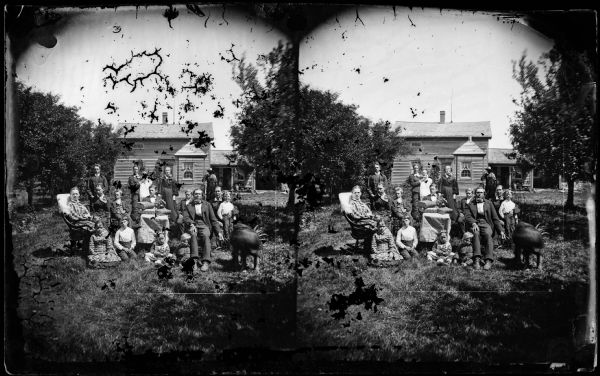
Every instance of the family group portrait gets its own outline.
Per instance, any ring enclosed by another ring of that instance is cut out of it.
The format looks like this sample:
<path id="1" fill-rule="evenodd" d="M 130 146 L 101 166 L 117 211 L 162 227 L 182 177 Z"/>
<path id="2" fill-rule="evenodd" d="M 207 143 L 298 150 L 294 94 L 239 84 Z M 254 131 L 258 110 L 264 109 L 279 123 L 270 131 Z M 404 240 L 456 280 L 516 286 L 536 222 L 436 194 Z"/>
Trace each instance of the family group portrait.
<path id="1" fill-rule="evenodd" d="M 595 189 L 597 161 L 597 14 L 594 10 L 528 12 L 509 10 L 291 3 L 114 5 L 98 7 L 7 5 L 5 13 L 5 367 L 12 374 L 217 373 L 368 373 L 594 372 L 597 363 Z"/>

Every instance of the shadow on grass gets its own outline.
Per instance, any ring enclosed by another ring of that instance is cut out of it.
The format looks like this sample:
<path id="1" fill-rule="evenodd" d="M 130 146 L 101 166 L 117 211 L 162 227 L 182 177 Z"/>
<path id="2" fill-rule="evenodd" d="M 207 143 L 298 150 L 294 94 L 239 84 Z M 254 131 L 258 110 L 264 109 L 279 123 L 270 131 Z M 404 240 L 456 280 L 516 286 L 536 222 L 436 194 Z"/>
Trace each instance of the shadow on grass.
<path id="1" fill-rule="evenodd" d="M 331 245 L 323 246 L 318 248 L 314 250 L 314 254 L 320 257 L 326 257 L 341 256 L 354 255 L 358 256 L 365 255 L 362 241 L 357 248 L 354 241 L 350 242 L 350 241 L 335 247 Z"/>
<path id="2" fill-rule="evenodd" d="M 156 295 L 145 305 L 131 307 L 128 314 L 130 320 L 144 323 L 143 330 L 132 332 L 128 340 L 132 347 L 131 355 L 145 351 L 147 356 L 152 357 L 154 352 L 165 352 L 173 355 L 183 351 L 191 351 L 197 355 L 208 349 L 224 350 L 239 347 L 292 347 L 295 336 L 295 298 L 291 287 L 281 292 L 273 294 L 200 294 L 196 293 L 180 294 L 175 298 L 169 295 Z M 168 343 L 172 345 L 163 349 L 163 343 Z"/>
<path id="3" fill-rule="evenodd" d="M 575 357 L 572 334 L 573 324 L 580 312 L 585 311 L 585 302 L 581 298 L 581 291 L 587 291 L 587 285 L 575 282 L 567 283 L 546 276 L 525 281 L 514 280 L 510 291 L 481 291 L 480 284 L 465 280 L 451 282 L 446 286 L 465 293 L 441 293 L 424 300 L 418 305 L 411 305 L 410 316 L 427 322 L 427 328 L 423 333 L 425 345 L 418 351 L 422 354 L 428 354 L 422 360 L 454 359 L 505 362 L 571 362 Z M 440 341 L 428 341 L 441 334 L 453 339 L 452 351 L 440 345 Z M 540 309 L 545 306 L 552 309 Z M 482 358 L 475 359 L 475 354 Z M 546 342 L 546 346 L 539 345 Z"/>

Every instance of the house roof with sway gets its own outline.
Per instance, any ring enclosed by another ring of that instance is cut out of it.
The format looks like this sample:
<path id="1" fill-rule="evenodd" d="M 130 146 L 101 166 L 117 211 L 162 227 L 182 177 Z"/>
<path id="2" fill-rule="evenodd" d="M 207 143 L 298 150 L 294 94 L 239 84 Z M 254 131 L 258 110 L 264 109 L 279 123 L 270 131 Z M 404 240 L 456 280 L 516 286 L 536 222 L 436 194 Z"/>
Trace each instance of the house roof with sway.
<path id="1" fill-rule="evenodd" d="M 488 164 L 516 165 L 516 159 L 509 159 L 507 155 L 514 152 L 514 150 L 509 148 L 488 148 Z"/>
<path id="2" fill-rule="evenodd" d="M 174 153 L 175 156 L 180 157 L 205 157 L 208 155 L 202 149 L 197 147 L 190 142 L 189 142 Z"/>
<path id="3" fill-rule="evenodd" d="M 230 161 L 227 157 L 227 155 L 229 155 L 233 153 L 235 151 L 231 150 L 212 150 L 211 153 L 211 165 L 226 166 L 236 166 L 237 162 L 235 161 L 230 163 Z"/>
<path id="4" fill-rule="evenodd" d="M 469 140 L 465 142 L 453 152 L 453 155 L 484 155 L 487 153 L 481 149 L 478 145 L 473 142 L 471 137 L 469 137 Z"/>
<path id="5" fill-rule="evenodd" d="M 186 124 L 171 124 L 155 123 L 151 124 L 133 123 L 119 123 L 119 129 L 124 129 L 127 133 L 124 138 L 131 139 L 189 139 L 197 136 L 198 131 L 205 131 L 209 137 L 214 138 L 212 122 L 205 123 L 199 123 L 186 135 L 186 131 L 188 127 Z"/>
<path id="6" fill-rule="evenodd" d="M 397 121 L 394 126 L 401 129 L 400 135 L 406 138 L 441 138 L 464 137 L 491 138 L 492 136 L 490 121 L 441 123 L 439 122 L 415 122 Z"/>

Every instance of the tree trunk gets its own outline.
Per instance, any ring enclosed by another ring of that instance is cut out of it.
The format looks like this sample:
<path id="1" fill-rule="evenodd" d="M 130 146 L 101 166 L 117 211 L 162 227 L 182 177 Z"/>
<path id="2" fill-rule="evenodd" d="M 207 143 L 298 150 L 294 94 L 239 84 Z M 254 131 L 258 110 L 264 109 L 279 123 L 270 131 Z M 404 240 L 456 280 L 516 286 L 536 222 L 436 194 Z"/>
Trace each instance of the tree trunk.
<path id="1" fill-rule="evenodd" d="M 295 192 L 296 186 L 295 182 L 291 182 L 289 183 L 288 184 L 288 201 L 286 207 L 286 208 L 291 209 L 294 207 L 295 199 Z"/>
<path id="2" fill-rule="evenodd" d="M 568 190 L 567 195 L 566 208 L 570 209 L 574 208 L 574 180 L 571 178 L 567 178 L 567 186 Z"/>
<path id="3" fill-rule="evenodd" d="M 33 193 L 34 183 L 31 181 L 26 183 L 26 189 L 28 196 L 28 205 L 31 206 L 33 205 Z"/>

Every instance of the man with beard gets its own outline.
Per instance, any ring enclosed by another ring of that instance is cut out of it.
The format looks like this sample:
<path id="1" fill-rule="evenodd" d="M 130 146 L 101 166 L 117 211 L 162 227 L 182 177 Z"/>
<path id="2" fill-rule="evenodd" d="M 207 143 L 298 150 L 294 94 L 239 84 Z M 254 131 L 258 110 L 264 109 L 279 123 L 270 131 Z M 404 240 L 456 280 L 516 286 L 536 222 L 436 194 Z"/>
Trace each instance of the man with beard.
<path id="1" fill-rule="evenodd" d="M 475 200 L 471 200 L 465 211 L 465 220 L 473 235 L 473 265 L 475 269 L 480 269 L 481 265 L 482 251 L 482 241 L 483 243 L 483 257 L 485 261 L 484 270 L 490 270 L 494 259 L 493 254 L 494 247 L 493 240 L 494 232 L 499 233 L 501 238 L 505 240 L 505 235 L 503 225 L 494 208 L 492 203 L 484 198 L 485 190 L 477 187 L 476 192 Z"/>

